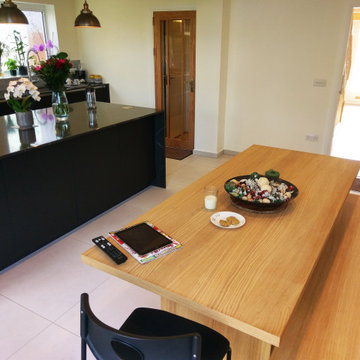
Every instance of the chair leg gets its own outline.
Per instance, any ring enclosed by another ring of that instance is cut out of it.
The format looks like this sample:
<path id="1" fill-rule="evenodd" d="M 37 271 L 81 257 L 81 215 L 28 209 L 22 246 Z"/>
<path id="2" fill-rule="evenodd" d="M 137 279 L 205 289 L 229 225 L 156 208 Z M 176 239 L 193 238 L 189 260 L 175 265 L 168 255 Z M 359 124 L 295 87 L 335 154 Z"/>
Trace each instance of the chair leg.
<path id="1" fill-rule="evenodd" d="M 87 355 L 86 354 L 86 341 L 82 339 L 81 340 L 81 360 L 86 360 Z"/>
<path id="2" fill-rule="evenodd" d="M 227 360 L 231 360 L 231 355 L 232 351 L 231 353 L 231 348 L 229 348 L 227 352 Z"/>

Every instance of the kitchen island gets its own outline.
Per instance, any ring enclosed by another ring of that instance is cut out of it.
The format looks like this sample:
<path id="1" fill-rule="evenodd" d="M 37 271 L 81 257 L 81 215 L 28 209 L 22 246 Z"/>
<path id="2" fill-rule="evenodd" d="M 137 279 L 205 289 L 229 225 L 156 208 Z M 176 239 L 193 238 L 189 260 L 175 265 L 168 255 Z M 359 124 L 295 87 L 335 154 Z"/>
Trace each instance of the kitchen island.
<path id="1" fill-rule="evenodd" d="M 0 270 L 10 265 L 150 185 L 165 187 L 164 117 L 162 113 L 153 109 L 98 102 L 96 112 L 88 111 L 85 101 L 72 104 L 69 121 L 60 123 L 54 119 L 51 108 L 42 109 L 33 111 L 34 119 L 34 127 L 27 130 L 17 129 L 15 114 L 0 117 Z"/>

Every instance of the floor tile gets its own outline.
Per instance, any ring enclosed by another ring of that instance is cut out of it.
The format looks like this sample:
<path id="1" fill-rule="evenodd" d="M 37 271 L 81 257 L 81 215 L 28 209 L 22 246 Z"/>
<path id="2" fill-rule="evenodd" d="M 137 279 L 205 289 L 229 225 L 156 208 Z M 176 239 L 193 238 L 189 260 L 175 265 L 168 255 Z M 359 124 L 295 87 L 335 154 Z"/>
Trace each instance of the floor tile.
<path id="1" fill-rule="evenodd" d="M 143 213 L 142 209 L 133 205 L 132 205 L 131 200 L 121 204 L 110 211 L 98 217 L 84 226 L 82 226 L 72 232 L 71 236 L 81 241 L 83 241 L 89 244 L 92 244 L 92 239 L 97 236 L 102 235 L 107 236 L 109 231 L 117 230 L 127 225 L 130 221 L 139 216 Z"/>
<path id="2" fill-rule="evenodd" d="M 36 336 L 43 330 L 51 324 L 49 321 L 15 303 L 12 301 L 0 295 L 0 359 L 6 359 L 15 352 L 22 347 L 29 341 Z"/>
<path id="3" fill-rule="evenodd" d="M 157 295 L 125 281 L 114 277 L 113 276 L 89 294 L 89 299 L 90 305 L 95 315 L 106 324 L 118 329 L 125 320 L 135 308 L 140 307 L 160 308 L 160 297 Z M 80 304 L 79 303 L 57 320 L 56 324 L 78 335 L 80 326 L 79 311 Z"/>
<path id="4" fill-rule="evenodd" d="M 81 355 L 81 341 L 80 337 L 75 335 L 60 327 L 54 324 L 52 324 L 9 358 L 9 360 L 33 360 L 79 360 Z M 92 360 L 96 358 L 88 351 L 88 360 Z"/>
<path id="5" fill-rule="evenodd" d="M 184 162 L 179 160 L 171 159 L 167 158 L 166 161 L 166 173 L 167 177 L 169 175 L 183 166 L 184 166 Z"/>
<path id="6" fill-rule="evenodd" d="M 19 304 L 51 321 L 55 320 L 78 302 L 79 294 L 84 291 L 91 291 L 111 276 L 82 263 L 80 259 L 81 253 L 88 249 L 88 245 L 70 237 L 68 237 L 48 248 L 15 267 L 4 273 L 1 280 L 0 293 Z"/>
<path id="7" fill-rule="evenodd" d="M 139 209 L 142 213 L 147 211 L 154 207 L 175 193 L 176 192 L 169 188 L 165 189 L 152 186 L 147 189 L 147 191 L 140 194 L 136 197 L 131 200 L 130 203 L 133 207 L 134 206 Z"/>

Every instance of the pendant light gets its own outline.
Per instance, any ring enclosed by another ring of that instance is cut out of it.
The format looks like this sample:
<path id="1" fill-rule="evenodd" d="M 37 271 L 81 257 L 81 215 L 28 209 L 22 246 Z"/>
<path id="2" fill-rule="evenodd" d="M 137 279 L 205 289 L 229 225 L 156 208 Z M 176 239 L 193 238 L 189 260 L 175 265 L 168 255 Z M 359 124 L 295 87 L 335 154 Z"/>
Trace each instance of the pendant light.
<path id="1" fill-rule="evenodd" d="M 22 11 L 17 8 L 17 5 L 12 2 L 12 0 L 6 0 L 1 4 L 0 13 L 0 24 L 28 24 L 28 21 L 26 17 Z"/>
<path id="2" fill-rule="evenodd" d="M 97 28 L 101 27 L 99 20 L 93 15 L 92 11 L 89 10 L 89 7 L 86 0 L 85 1 L 83 5 L 83 8 L 80 13 L 77 17 L 75 21 L 75 27 L 86 27 Z"/>

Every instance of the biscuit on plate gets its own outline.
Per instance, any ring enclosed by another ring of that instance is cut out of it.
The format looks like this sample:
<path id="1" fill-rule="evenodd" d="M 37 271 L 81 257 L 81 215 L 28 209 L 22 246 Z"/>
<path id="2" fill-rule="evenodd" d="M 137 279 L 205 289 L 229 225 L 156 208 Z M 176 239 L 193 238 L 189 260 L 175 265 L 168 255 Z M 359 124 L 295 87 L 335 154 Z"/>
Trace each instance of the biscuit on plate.
<path id="1" fill-rule="evenodd" d="M 227 216 L 226 220 L 229 224 L 230 225 L 238 225 L 240 222 L 236 217 L 232 216 L 228 217 Z"/>

